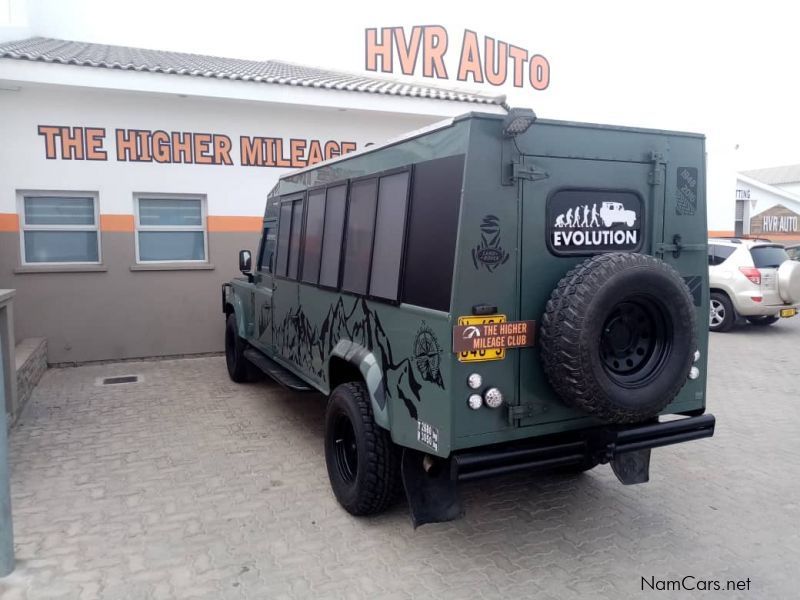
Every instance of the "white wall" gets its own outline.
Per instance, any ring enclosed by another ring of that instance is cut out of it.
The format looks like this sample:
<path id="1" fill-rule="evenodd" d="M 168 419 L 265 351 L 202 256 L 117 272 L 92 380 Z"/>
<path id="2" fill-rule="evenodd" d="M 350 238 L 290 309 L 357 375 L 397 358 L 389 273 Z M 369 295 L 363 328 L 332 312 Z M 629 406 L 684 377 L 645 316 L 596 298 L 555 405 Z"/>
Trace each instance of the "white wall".
<path id="1" fill-rule="evenodd" d="M 378 142 L 435 121 L 440 118 L 321 108 L 294 107 L 238 100 L 227 100 L 33 85 L 29 84 L 16 91 L 0 91 L 0 127 L 4 142 L 0 147 L 0 213 L 16 213 L 15 189 L 99 191 L 101 213 L 133 214 L 132 192 L 193 193 L 207 194 L 209 215 L 262 215 L 266 196 L 280 175 L 292 169 L 239 166 L 239 136 L 254 136 L 353 141 L 360 147 L 369 142 Z M 232 166 L 116 162 L 114 132 L 116 128 L 214 133 L 227 135 L 233 141 Z M 105 150 L 109 153 L 107 162 L 45 159 L 45 139 L 36 131 L 39 124 L 106 128 Z"/>
<path id="2" fill-rule="evenodd" d="M 749 196 L 745 209 L 745 218 L 744 229 L 745 233 L 749 233 L 749 223 L 751 218 L 777 205 L 781 205 L 799 214 L 800 214 L 800 200 L 793 199 L 751 183 L 737 178 L 736 185 L 736 191 L 742 191 Z M 731 211 L 733 215 L 733 208 Z"/>

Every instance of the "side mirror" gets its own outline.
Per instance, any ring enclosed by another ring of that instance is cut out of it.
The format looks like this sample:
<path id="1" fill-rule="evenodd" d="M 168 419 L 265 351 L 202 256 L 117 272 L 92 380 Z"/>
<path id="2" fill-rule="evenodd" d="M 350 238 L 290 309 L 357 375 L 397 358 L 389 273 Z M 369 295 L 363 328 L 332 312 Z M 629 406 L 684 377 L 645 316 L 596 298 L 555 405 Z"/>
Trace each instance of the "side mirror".
<path id="1" fill-rule="evenodd" d="M 252 269 L 252 256 L 250 250 L 240 250 L 239 255 L 239 271 L 246 275 L 250 273 Z"/>

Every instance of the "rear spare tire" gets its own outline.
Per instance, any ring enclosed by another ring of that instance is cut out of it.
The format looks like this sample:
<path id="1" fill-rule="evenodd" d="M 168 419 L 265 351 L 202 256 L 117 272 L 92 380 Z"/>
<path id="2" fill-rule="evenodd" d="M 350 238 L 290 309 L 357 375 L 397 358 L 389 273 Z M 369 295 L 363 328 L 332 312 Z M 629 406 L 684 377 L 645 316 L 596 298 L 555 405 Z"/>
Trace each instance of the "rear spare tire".
<path id="1" fill-rule="evenodd" d="M 639 422 L 652 418 L 671 402 L 686 382 L 696 348 L 696 317 L 691 295 L 681 276 L 669 265 L 651 256 L 628 253 L 610 253 L 592 257 L 579 264 L 561 280 L 548 301 L 541 328 L 540 351 L 542 365 L 553 388 L 565 403 L 608 422 L 623 423 Z"/>

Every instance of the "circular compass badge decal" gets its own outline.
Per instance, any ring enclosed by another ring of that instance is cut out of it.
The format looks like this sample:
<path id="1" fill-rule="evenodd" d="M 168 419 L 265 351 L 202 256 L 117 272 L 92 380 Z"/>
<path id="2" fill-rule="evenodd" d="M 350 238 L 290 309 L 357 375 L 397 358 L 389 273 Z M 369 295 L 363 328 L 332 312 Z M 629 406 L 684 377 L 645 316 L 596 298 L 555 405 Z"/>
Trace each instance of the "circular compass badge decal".
<path id="1" fill-rule="evenodd" d="M 431 382 L 443 387 L 443 383 L 440 371 L 441 356 L 442 350 L 434 333 L 423 321 L 414 341 L 413 356 L 418 370 L 424 380 Z"/>

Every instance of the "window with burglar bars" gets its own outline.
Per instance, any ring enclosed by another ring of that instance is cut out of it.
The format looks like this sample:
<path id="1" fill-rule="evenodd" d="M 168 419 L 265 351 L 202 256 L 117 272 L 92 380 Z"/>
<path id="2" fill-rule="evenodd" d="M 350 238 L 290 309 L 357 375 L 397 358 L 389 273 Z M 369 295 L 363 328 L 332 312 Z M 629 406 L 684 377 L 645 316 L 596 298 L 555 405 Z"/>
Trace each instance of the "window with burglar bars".
<path id="1" fill-rule="evenodd" d="M 163 262 L 207 262 L 207 236 L 205 198 L 197 196 L 140 195 L 135 197 L 136 215 L 136 254 L 138 263 Z"/>
<path id="2" fill-rule="evenodd" d="M 97 196 L 93 193 L 79 192 L 25 192 L 20 194 L 21 254 L 23 264 L 56 264 L 89 263 L 98 264 L 100 260 L 100 245 L 99 241 Z"/>

